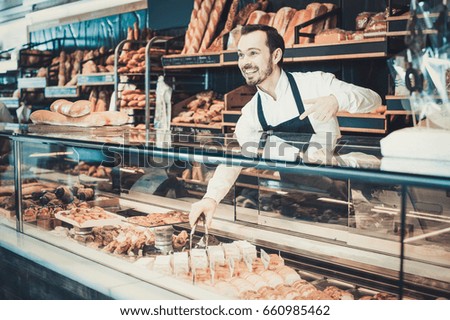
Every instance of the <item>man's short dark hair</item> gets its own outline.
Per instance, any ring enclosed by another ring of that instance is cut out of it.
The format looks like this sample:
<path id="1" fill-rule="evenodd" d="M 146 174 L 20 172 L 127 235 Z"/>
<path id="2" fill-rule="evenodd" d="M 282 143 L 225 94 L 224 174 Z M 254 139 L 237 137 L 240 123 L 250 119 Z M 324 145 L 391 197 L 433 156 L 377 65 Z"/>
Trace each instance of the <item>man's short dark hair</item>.
<path id="1" fill-rule="evenodd" d="M 271 26 L 258 24 L 252 24 L 242 27 L 241 35 L 245 35 L 257 31 L 262 31 L 266 33 L 267 39 L 267 45 L 271 54 L 278 48 L 280 48 L 282 52 L 282 56 L 278 64 L 280 68 L 282 67 L 283 59 L 285 48 L 283 37 L 279 34 L 277 30 Z"/>

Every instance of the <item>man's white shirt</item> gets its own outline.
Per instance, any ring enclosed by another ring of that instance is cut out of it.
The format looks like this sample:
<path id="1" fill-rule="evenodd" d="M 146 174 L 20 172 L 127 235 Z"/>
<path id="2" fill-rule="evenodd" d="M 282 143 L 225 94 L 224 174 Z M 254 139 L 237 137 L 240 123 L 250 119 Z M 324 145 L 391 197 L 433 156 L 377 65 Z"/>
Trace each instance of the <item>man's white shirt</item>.
<path id="1" fill-rule="evenodd" d="M 382 101 L 380 96 L 372 90 L 344 82 L 338 79 L 332 73 L 316 72 L 294 72 L 292 74 L 296 82 L 303 101 L 331 95 L 335 96 L 339 105 L 339 111 L 346 111 L 352 113 L 368 113 L 380 106 Z M 275 90 L 276 100 L 258 88 L 258 92 L 261 97 L 262 108 L 267 124 L 273 127 L 292 119 L 300 116 L 286 73 L 283 70 Z M 255 137 L 258 137 L 263 129 L 258 118 L 257 107 L 257 93 L 244 107 L 235 129 L 235 135 L 241 147 L 250 141 L 254 145 Z M 231 166 L 219 165 L 213 177 L 209 182 L 205 198 L 212 198 L 218 203 L 222 200 L 237 179 L 242 168 L 237 166 Z M 329 121 L 323 122 L 315 120 L 312 116 L 307 117 L 316 133 L 330 133 L 338 138 L 340 134 L 339 125 L 336 117 L 332 117 Z M 304 104 L 304 109 L 308 110 L 311 105 Z"/>

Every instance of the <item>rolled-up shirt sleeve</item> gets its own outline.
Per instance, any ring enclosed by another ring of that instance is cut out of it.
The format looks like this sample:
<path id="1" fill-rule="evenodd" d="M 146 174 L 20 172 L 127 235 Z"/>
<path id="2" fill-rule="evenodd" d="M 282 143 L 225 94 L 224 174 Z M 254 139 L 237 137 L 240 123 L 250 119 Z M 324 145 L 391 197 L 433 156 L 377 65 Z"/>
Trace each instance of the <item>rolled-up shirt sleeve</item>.
<path id="1" fill-rule="evenodd" d="M 217 166 L 213 176 L 208 182 L 207 191 L 203 198 L 210 198 L 214 200 L 218 203 L 224 198 L 231 188 L 237 179 L 241 171 L 242 167 L 238 166 L 230 166 L 222 164 Z"/>
<path id="2" fill-rule="evenodd" d="M 368 113 L 374 110 L 382 104 L 381 97 L 374 91 L 370 89 L 362 87 L 339 80 L 332 73 L 317 72 L 328 85 L 329 93 L 335 96 L 339 105 L 339 111 L 346 111 L 352 113 Z"/>
<path id="3" fill-rule="evenodd" d="M 235 137 L 241 147 L 243 155 L 251 157 L 255 155 L 258 149 L 262 129 L 259 123 L 256 112 L 255 98 L 253 98 L 247 105 L 243 107 L 241 115 L 236 125 L 235 132 Z M 213 176 L 209 181 L 206 193 L 204 197 L 213 199 L 218 203 L 223 199 L 234 184 L 238 177 L 242 168 L 241 166 L 234 166 L 221 164 L 217 167 Z"/>

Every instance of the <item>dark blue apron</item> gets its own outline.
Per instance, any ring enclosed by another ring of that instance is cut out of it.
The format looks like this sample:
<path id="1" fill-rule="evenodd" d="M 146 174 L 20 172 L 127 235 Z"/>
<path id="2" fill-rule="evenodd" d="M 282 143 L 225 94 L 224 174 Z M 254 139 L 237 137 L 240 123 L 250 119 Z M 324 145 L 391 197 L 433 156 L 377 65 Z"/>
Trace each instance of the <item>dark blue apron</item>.
<path id="1" fill-rule="evenodd" d="M 315 133 L 314 129 L 313 129 L 308 117 L 303 120 L 299 120 L 299 116 L 305 111 L 298 87 L 294 78 L 291 73 L 286 73 L 288 78 L 293 95 L 300 115 L 291 119 L 279 124 L 275 127 L 268 125 L 264 115 L 262 107 L 261 98 L 258 93 L 257 108 L 258 118 L 262 127 L 264 132 L 277 132 L 300 133 Z M 281 108 L 279 111 L 282 112 Z"/>

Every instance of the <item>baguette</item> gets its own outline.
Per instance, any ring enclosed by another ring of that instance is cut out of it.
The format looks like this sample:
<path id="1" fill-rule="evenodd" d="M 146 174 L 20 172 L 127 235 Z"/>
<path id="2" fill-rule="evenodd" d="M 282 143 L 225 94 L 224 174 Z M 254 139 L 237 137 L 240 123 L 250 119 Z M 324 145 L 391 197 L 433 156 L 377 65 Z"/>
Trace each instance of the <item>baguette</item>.
<path id="1" fill-rule="evenodd" d="M 89 96 L 89 101 L 90 101 L 92 106 L 94 106 L 94 109 L 90 111 L 92 112 L 94 112 L 96 111 L 95 107 L 97 103 L 98 97 L 98 92 L 96 88 L 93 88 Z"/>
<path id="2" fill-rule="evenodd" d="M 288 7 L 284 7 L 280 9 L 279 9 L 275 16 L 273 24 L 273 28 L 277 29 L 278 33 L 283 37 L 286 31 L 286 29 L 290 21 L 295 14 L 296 10 L 292 8 Z"/>
<path id="3" fill-rule="evenodd" d="M 225 25 L 222 31 L 217 38 L 216 38 L 208 49 L 208 51 L 213 52 L 221 51 L 224 47 L 224 42 L 223 44 L 224 39 L 224 35 L 232 30 L 234 26 L 234 22 L 237 12 L 239 1 L 240 0 L 234 0 L 231 4 Z"/>
<path id="4" fill-rule="evenodd" d="M 250 3 L 245 6 L 242 10 L 240 10 L 235 19 L 235 25 L 245 25 L 251 13 L 262 8 L 262 4 L 258 2 L 256 3 Z"/>
<path id="5" fill-rule="evenodd" d="M 270 12 L 269 14 L 268 12 L 269 18 L 268 26 L 269 24 L 269 26 L 273 26 L 274 21 L 275 19 L 276 13 L 272 12 Z"/>
<path id="6" fill-rule="evenodd" d="M 140 32 L 139 27 L 137 22 L 135 22 L 133 26 L 133 39 L 137 41 L 139 40 L 139 36 Z"/>
<path id="7" fill-rule="evenodd" d="M 58 113 L 45 110 L 37 110 L 30 115 L 30 120 L 35 124 L 66 125 L 64 126 L 92 127 L 110 125 L 116 126 L 126 124 L 128 121 L 128 115 L 122 112 L 116 111 L 112 111 L 98 112 L 87 115 L 83 117 L 75 118 L 68 117 Z"/>
<path id="8" fill-rule="evenodd" d="M 195 28 L 192 35 L 191 43 L 186 44 L 189 46 L 187 50 L 188 54 L 196 53 L 199 51 L 203 37 L 205 33 L 209 19 L 215 0 L 204 0 L 201 4 L 201 6 L 197 16 L 196 22 L 194 25 Z"/>
<path id="9" fill-rule="evenodd" d="M 185 35 L 185 44 L 183 49 L 181 53 L 183 54 L 187 53 L 190 43 L 191 45 L 193 34 L 195 29 L 195 25 L 197 20 L 198 12 L 200 9 L 201 4 L 202 0 L 195 0 L 194 2 L 194 6 L 192 11 L 189 25 Z"/>
<path id="10" fill-rule="evenodd" d="M 261 22 L 260 22 L 263 16 L 267 15 L 266 14 L 264 11 L 260 10 L 254 10 L 250 15 L 246 23 L 247 25 L 254 24 L 261 24 Z"/>
<path id="11" fill-rule="evenodd" d="M 272 18 L 270 14 L 268 13 L 264 13 L 266 14 L 262 16 L 259 21 L 259 24 L 264 25 L 269 25 L 269 22 L 270 24 Z"/>
<path id="12" fill-rule="evenodd" d="M 95 107 L 95 111 L 98 112 L 102 112 L 107 111 L 107 106 L 106 99 L 107 101 L 107 96 L 105 91 L 100 91 L 98 95 L 98 99 L 96 104 Z"/>
<path id="13" fill-rule="evenodd" d="M 226 0 L 215 0 L 214 6 L 211 12 L 209 19 L 203 39 L 201 43 L 200 50 L 198 51 L 202 52 L 206 51 L 206 50 L 210 45 L 213 39 L 213 37 L 217 29 L 219 22 L 221 16 L 225 6 L 226 2 Z"/>

